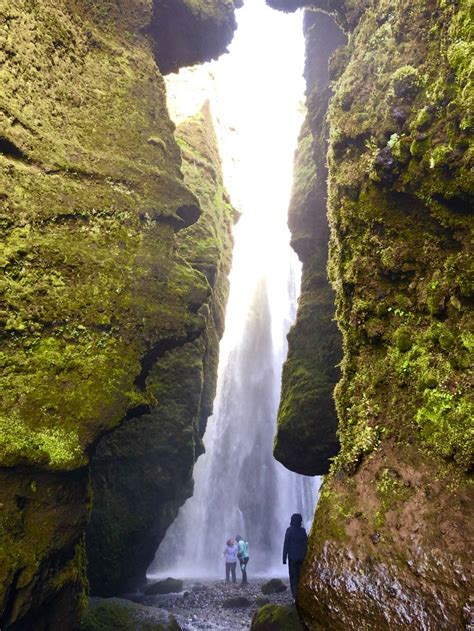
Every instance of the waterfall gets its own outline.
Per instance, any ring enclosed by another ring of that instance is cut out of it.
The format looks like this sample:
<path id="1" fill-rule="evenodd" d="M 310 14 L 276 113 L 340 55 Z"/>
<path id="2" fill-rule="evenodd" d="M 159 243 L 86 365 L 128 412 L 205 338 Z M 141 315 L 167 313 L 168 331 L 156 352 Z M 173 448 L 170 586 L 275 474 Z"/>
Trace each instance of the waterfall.
<path id="1" fill-rule="evenodd" d="M 216 401 L 204 438 L 206 453 L 200 457 L 194 469 L 194 494 L 181 509 L 159 548 L 149 573 L 197 577 L 221 576 L 223 567 L 221 554 L 227 539 L 239 533 L 250 542 L 249 576 L 282 573 L 281 554 L 284 533 L 293 512 L 300 512 L 308 526 L 315 506 L 319 481 L 289 472 L 273 458 L 272 453 L 280 391 L 282 365 L 287 352 L 286 335 L 295 316 L 300 270 L 296 256 L 290 248 L 286 216 L 291 187 L 292 159 L 302 115 L 300 104 L 303 98 L 304 82 L 295 71 L 295 65 L 302 70 L 304 57 L 301 15 L 283 16 L 266 7 L 264 0 L 250 0 L 238 13 L 239 28 L 229 54 L 206 67 L 182 72 L 168 81 L 169 102 L 177 117 L 196 112 L 204 98 L 210 99 L 223 160 L 224 177 L 232 199 L 244 213 L 235 229 L 235 244 L 225 331 L 221 344 Z M 183 105 L 183 93 L 189 101 Z"/>

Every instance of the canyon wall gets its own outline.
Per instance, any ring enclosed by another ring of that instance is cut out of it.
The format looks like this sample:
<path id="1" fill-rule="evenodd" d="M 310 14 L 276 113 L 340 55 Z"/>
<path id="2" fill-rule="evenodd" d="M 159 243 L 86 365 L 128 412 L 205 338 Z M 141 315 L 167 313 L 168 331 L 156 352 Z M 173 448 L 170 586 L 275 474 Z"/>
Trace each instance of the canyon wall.
<path id="1" fill-rule="evenodd" d="M 154 490 L 143 523 L 152 524 L 154 541 L 173 518 L 179 502 L 191 491 L 189 480 L 212 399 L 225 289 L 222 279 L 229 261 L 229 226 L 233 212 L 224 196 L 207 113 L 181 133 L 186 157 L 186 183 L 181 172 L 181 154 L 166 107 L 164 82 L 156 62 L 169 70 L 187 62 L 204 60 L 223 51 L 235 28 L 232 2 L 181 0 L 173 4 L 201 42 L 199 49 L 167 46 L 166 55 L 158 50 L 158 33 L 181 28 L 161 1 L 28 0 L 0 1 L 1 78 L 0 113 L 0 212 L 4 246 L 2 252 L 2 394 L 0 424 L 0 532 L 0 627 L 8 629 L 76 628 L 86 591 L 84 532 L 92 505 L 95 525 L 101 518 L 94 497 L 105 499 L 114 510 L 124 489 L 120 488 L 134 445 L 139 462 L 148 461 L 147 437 L 135 432 L 153 431 L 163 443 L 150 456 L 149 466 L 129 474 Z M 100 550 L 109 564 L 117 537 L 111 521 Z M 130 570 L 134 578 L 144 574 L 147 556 L 139 551 L 140 568 Z M 110 580 L 122 585 L 122 575 L 116 568 Z M 92 495 L 89 483 L 89 460 L 93 458 Z M 182 452 L 175 442 L 187 436 Z M 95 559 L 91 559 L 92 578 L 96 580 Z M 89 552 L 95 552 L 92 527 Z M 150 482 L 161 466 L 161 478 Z M 121 506 L 120 524 L 128 508 Z M 107 475 L 113 468 L 112 485 Z"/>
<path id="2" fill-rule="evenodd" d="M 469 562 L 472 537 L 472 400 L 470 396 L 472 343 L 469 321 L 472 298 L 469 245 L 472 235 L 472 105 L 472 7 L 468 1 L 426 0 L 315 2 L 268 0 L 276 8 L 291 10 L 306 4 L 332 13 L 336 23 L 348 33 L 348 43 L 334 53 L 329 64 L 333 93 L 327 113 L 329 136 L 328 164 L 330 241 L 329 274 L 336 296 L 336 318 L 342 334 L 342 376 L 335 390 L 340 450 L 324 483 L 316 512 L 297 602 L 302 619 L 308 629 L 471 629 Z M 308 431 L 308 418 L 297 400 L 287 396 L 293 380 L 302 378 L 291 361 L 291 336 L 289 361 L 285 369 L 277 450 L 292 451 L 292 434 L 283 448 L 278 444 L 286 435 L 286 418 L 297 415 L 307 438 L 322 436 L 320 421 Z M 315 301 L 308 309 L 304 292 L 295 332 L 312 318 L 308 341 L 327 326 L 326 310 Z M 306 15 L 307 67 L 318 66 L 318 18 L 310 13 Z M 324 131 L 324 116 L 319 112 L 320 100 L 309 99 L 309 121 L 319 119 L 313 138 Z M 325 346 L 313 344 L 305 352 L 317 361 Z M 320 464 L 316 446 L 309 444 L 306 458 Z M 308 198 L 308 213 L 320 214 L 319 202 Z M 315 85 L 307 70 L 308 94 Z M 321 157 L 313 152 L 313 174 Z M 320 389 L 320 380 L 314 379 L 315 393 Z"/>
<path id="3" fill-rule="evenodd" d="M 192 471 L 194 463 L 203 450 L 201 438 L 212 409 L 216 386 L 219 340 L 223 333 L 225 304 L 227 299 L 232 243 L 231 229 L 234 214 L 223 187 L 220 163 L 210 112 L 207 105 L 201 113 L 177 127 L 176 137 L 182 151 L 185 182 L 198 198 L 203 213 L 195 224 L 181 231 L 177 238 L 176 257 L 186 268 L 193 286 L 191 310 L 200 316 L 202 325 L 185 341 L 178 339 L 165 341 L 156 360 L 150 364 L 143 380 L 145 389 L 154 400 L 146 407 L 130 412 L 125 422 L 100 440 L 91 461 L 91 477 L 94 502 L 86 539 L 91 593 L 108 596 L 123 592 L 145 582 L 145 573 L 166 530 L 176 516 L 179 508 L 192 493 Z"/>
<path id="4" fill-rule="evenodd" d="M 338 366 L 342 357 L 342 341 L 334 316 L 335 295 L 327 276 L 329 229 L 326 207 L 327 203 L 327 156 L 328 126 L 326 120 L 327 107 L 331 92 L 329 77 L 328 60 L 333 51 L 344 43 L 345 36 L 329 15 L 307 12 L 304 29 L 308 45 L 305 65 L 307 113 L 300 135 L 294 169 L 294 180 L 289 212 L 289 225 L 292 235 L 291 244 L 302 262 L 302 277 L 297 319 L 288 336 L 288 357 L 283 369 L 282 389 L 274 456 L 288 468 L 304 475 L 318 475 L 328 473 L 330 460 L 338 453 L 337 416 L 332 392 L 340 376 Z"/>

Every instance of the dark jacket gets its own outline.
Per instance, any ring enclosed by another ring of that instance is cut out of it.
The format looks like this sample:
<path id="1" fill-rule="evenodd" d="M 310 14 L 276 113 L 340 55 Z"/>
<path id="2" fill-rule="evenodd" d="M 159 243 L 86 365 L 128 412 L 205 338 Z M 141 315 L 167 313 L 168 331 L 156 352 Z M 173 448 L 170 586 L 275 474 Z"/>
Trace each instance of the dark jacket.
<path id="1" fill-rule="evenodd" d="M 293 561 L 301 561 L 305 558 L 307 546 L 307 535 L 305 530 L 302 526 L 292 525 L 286 531 L 283 550 L 283 563 L 285 564 L 288 558 Z"/>

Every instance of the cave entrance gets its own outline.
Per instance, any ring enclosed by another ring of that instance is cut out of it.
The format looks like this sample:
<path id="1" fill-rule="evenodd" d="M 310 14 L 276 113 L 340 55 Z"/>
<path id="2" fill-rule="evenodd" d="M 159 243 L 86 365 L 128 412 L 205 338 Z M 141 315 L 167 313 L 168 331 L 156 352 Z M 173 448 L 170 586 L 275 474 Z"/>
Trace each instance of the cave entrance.
<path id="1" fill-rule="evenodd" d="M 310 524 L 320 479 L 300 476 L 287 470 L 273 458 L 272 452 L 280 393 L 281 371 L 287 350 L 286 335 L 295 315 L 300 279 L 300 264 L 290 245 L 287 215 L 292 183 L 294 153 L 305 112 L 304 97 L 304 42 L 301 13 L 286 15 L 272 10 L 261 0 L 251 0 L 237 12 L 238 28 L 228 53 L 215 62 L 183 70 L 167 78 L 169 108 L 177 123 L 199 111 L 205 101 L 209 101 L 220 148 L 225 183 L 232 202 L 242 214 L 234 232 L 235 242 L 224 336 L 221 343 L 218 388 L 213 415 L 209 420 L 205 437 L 206 454 L 199 459 L 194 471 L 195 486 L 194 495 L 181 509 L 177 519 L 167 532 L 149 572 L 153 576 L 221 577 L 223 571 L 222 550 L 227 539 L 239 532 L 251 542 L 251 575 L 280 575 L 286 569 L 281 563 L 282 540 L 291 514 L 299 511 Z"/>

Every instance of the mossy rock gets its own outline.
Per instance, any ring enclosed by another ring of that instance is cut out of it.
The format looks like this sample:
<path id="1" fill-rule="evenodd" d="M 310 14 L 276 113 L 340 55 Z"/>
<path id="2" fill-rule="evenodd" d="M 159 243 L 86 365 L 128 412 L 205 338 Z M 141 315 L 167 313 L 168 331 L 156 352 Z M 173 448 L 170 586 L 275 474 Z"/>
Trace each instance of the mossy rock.
<path id="1" fill-rule="evenodd" d="M 165 3 L 137 0 L 42 1 L 41 6 L 22 0 L 13 0 L 0 6 L 2 49 L 2 92 L 0 158 L 2 308 L 0 312 L 2 376 L 0 414 L 0 464 L 8 485 L 3 487 L 0 563 L 0 600 L 6 608 L 1 625 L 30 628 L 32 616 L 38 628 L 74 628 L 86 587 L 83 536 L 92 496 L 87 492 L 88 458 L 104 434 L 156 405 L 159 383 L 147 388 L 147 371 L 174 341 L 180 347 L 199 338 L 191 355 L 200 354 L 200 365 L 192 361 L 188 400 L 175 401 L 175 418 L 185 417 L 196 431 L 188 431 L 182 461 L 173 446 L 168 452 L 177 465 L 160 477 L 157 495 L 168 501 L 159 505 L 169 521 L 150 518 L 138 509 L 137 547 L 152 524 L 160 531 L 148 546 L 154 547 L 190 490 L 190 472 L 197 453 L 202 449 L 200 436 L 210 411 L 227 282 L 225 264 L 230 259 L 231 241 L 217 228 L 211 256 L 201 241 L 195 250 L 204 251 L 206 270 L 218 286 L 212 303 L 209 277 L 178 248 L 177 232 L 188 228 L 202 213 L 196 196 L 184 182 L 181 154 L 166 107 L 165 85 L 154 58 L 153 35 L 157 34 L 154 8 Z M 234 25 L 233 2 L 190 2 L 187 26 L 199 40 L 198 31 L 217 35 L 207 48 L 205 37 L 194 52 L 195 61 L 224 49 Z M 102 543 L 109 553 L 98 559 L 114 581 L 129 564 L 124 552 L 129 548 L 123 507 L 96 495 L 102 516 L 109 516 Z M 222 182 L 216 181 L 215 193 L 224 232 L 232 213 L 224 198 Z M 143 579 L 152 551 L 129 552 L 140 568 L 130 570 Z M 183 425 L 170 428 L 172 394 L 165 403 L 167 418 L 158 431 L 176 438 Z M 120 486 L 116 467 L 106 491 Z M 155 506 L 152 492 L 138 508 Z M 142 487 L 136 468 L 130 476 Z M 181 413 L 191 398 L 189 415 Z M 21 488 L 17 501 L 11 491 Z M 213 213 L 206 227 L 212 231 Z"/>
<path id="2" fill-rule="evenodd" d="M 252 620 L 251 631 L 303 631 L 303 629 L 296 608 L 292 606 L 284 606 L 268 604 L 257 611 Z"/>
<path id="3" fill-rule="evenodd" d="M 177 233 L 175 254 L 178 272 L 171 289 L 183 297 L 192 328 L 183 328 L 177 311 L 170 300 L 166 312 L 176 320 L 169 324 L 169 335 L 162 345 L 157 344 L 143 364 L 147 366 L 141 377 L 141 384 L 146 393 L 147 402 L 130 413 L 127 421 L 100 441 L 91 465 L 93 490 L 95 499 L 88 534 L 89 580 L 92 594 L 108 597 L 146 583 L 145 573 L 163 536 L 182 504 L 192 492 L 191 475 L 194 462 L 202 451 L 202 437 L 212 408 L 216 385 L 219 342 L 223 329 L 232 247 L 231 230 L 235 215 L 224 189 L 219 155 L 209 107 L 205 106 L 194 116 L 179 125 L 175 133 L 183 154 L 182 168 L 186 183 L 199 199 L 202 213 L 197 222 Z"/>
<path id="4" fill-rule="evenodd" d="M 116 598 L 103 599 L 97 598 L 89 599 L 89 605 L 83 615 L 80 627 L 81 631 L 178 631 L 182 629 L 173 616 L 161 609 L 144 606 L 124 599 Z"/>
<path id="5" fill-rule="evenodd" d="M 471 209 L 474 200 L 472 139 L 474 91 L 472 81 L 472 3 L 421 0 L 373 3 L 284 0 L 270 0 L 272 5 L 290 9 L 302 4 L 333 10 L 351 33 L 332 86 L 334 93 L 326 109 L 312 94 L 320 94 L 318 49 L 321 39 L 315 28 L 305 29 L 308 120 L 315 140 L 329 131 L 328 169 L 329 275 L 335 291 L 336 317 L 342 336 L 341 379 L 334 390 L 340 450 L 333 460 L 318 503 L 298 592 L 298 610 L 307 628 L 342 631 L 357 623 L 364 628 L 400 628 L 423 612 L 425 626 L 456 628 L 462 624 L 460 614 L 469 597 L 468 586 L 455 577 L 469 572 L 468 544 L 473 455 L 470 345 L 472 286 L 465 273 L 471 266 L 469 245 L 474 227 Z M 321 344 L 314 343 L 319 300 L 308 300 L 305 269 L 297 321 L 289 337 L 289 353 L 284 372 L 276 453 L 295 454 L 302 463 L 315 457 L 311 431 L 317 426 L 310 405 L 303 409 L 297 395 L 319 390 Z M 415 574 L 404 561 L 413 553 L 408 543 L 415 529 L 403 530 L 414 510 L 422 519 L 417 551 L 425 559 L 423 571 Z M 294 224 L 296 242 L 305 240 L 305 266 L 322 245 Z M 302 205 L 306 203 L 315 223 L 320 220 L 318 204 L 312 203 L 304 188 L 297 187 Z M 297 158 L 297 166 L 306 155 L 305 171 L 311 176 L 319 158 L 306 151 Z M 344 587 L 341 576 L 358 576 Z M 298 362 L 292 338 L 298 334 Z M 292 431 L 284 432 L 286 419 L 291 420 Z M 298 379 L 307 386 L 298 389 Z"/>

